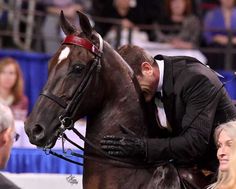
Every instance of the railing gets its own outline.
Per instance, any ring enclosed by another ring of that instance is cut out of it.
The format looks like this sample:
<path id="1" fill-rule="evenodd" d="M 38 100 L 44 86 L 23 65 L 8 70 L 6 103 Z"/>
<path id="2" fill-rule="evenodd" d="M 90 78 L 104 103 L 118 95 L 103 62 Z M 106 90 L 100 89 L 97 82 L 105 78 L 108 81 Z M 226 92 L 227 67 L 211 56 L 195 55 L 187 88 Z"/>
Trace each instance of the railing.
<path id="1" fill-rule="evenodd" d="M 10 0 L 6 3 L 4 0 L 0 0 L 0 7 L 2 11 L 7 11 L 8 15 L 8 24 L 7 29 L 6 27 L 4 31 L 0 31 L 0 36 L 7 36 L 11 37 L 14 43 L 18 48 L 23 50 L 30 51 L 32 50 L 32 45 L 33 41 L 38 41 L 43 40 L 42 36 L 38 34 L 41 32 L 34 32 L 36 31 L 40 31 L 38 30 L 39 24 L 36 20 L 36 17 L 41 17 L 45 15 L 45 14 L 36 10 L 36 4 L 38 0 Z M 26 27 L 24 32 L 21 32 L 21 24 L 24 24 Z M 27 2 L 27 8 L 22 8 L 23 3 L 24 3 Z M 41 50 L 38 48 L 36 48 L 36 50 Z"/>
<path id="2" fill-rule="evenodd" d="M 12 22 L 12 25 L 4 31 L 0 31 L 0 40 L 2 36 L 8 36 L 12 37 L 13 41 L 17 47 L 23 50 L 30 51 L 44 51 L 40 47 L 40 43 L 46 40 L 57 41 L 61 40 L 59 36 L 42 36 L 41 31 L 40 24 L 35 22 L 35 17 L 44 17 L 45 13 L 35 10 L 37 0 L 32 0 L 28 1 L 28 8 L 23 10 L 22 9 L 22 4 L 25 0 L 10 0 L 8 4 L 4 3 L 4 0 L 0 0 L 0 6 L 3 10 L 7 10 L 9 13 L 10 22 Z M 225 66 L 224 70 L 232 70 L 233 57 L 236 53 L 236 49 L 233 46 L 231 40 L 229 42 L 225 49 L 212 47 L 200 47 L 198 48 L 201 52 L 206 53 L 225 53 L 225 58 L 224 64 Z M 122 28 L 120 19 L 108 18 L 99 17 L 95 16 L 91 16 L 92 20 L 96 22 L 107 23 L 116 26 L 116 35 L 114 48 L 120 47 L 122 35 L 121 37 Z M 152 25 L 135 25 L 141 30 L 153 30 L 156 28 Z M 133 30 L 134 29 L 130 28 L 127 37 L 127 42 L 132 44 L 133 36 Z M 27 27 L 24 33 L 20 32 L 20 24 L 21 22 L 25 23 Z M 232 31 L 228 31 L 228 37 L 232 40 Z M 1 46 L 1 39 L 0 44 Z"/>

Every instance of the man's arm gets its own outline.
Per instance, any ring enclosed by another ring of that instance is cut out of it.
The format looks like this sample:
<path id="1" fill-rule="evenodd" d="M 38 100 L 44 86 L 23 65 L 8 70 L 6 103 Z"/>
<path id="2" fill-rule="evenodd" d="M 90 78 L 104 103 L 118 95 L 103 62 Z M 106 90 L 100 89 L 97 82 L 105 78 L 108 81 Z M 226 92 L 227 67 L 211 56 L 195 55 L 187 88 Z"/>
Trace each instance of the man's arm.
<path id="1" fill-rule="evenodd" d="M 139 155 L 151 162 L 173 159 L 178 162 L 193 162 L 203 155 L 206 152 L 212 131 L 213 124 L 216 108 L 218 104 L 219 98 L 222 93 L 217 94 L 221 86 L 220 84 L 216 87 L 205 77 L 200 75 L 192 78 L 185 86 L 183 90 L 183 100 L 186 104 L 186 112 L 182 120 L 182 127 L 184 130 L 180 135 L 172 138 L 139 139 L 141 138 L 132 139 L 133 143 L 126 140 L 125 144 L 123 139 L 122 143 L 118 140 L 114 143 L 112 143 L 112 140 L 106 142 L 106 140 L 102 142 L 102 148 L 107 151 L 110 155 L 121 156 L 125 157 L 130 156 L 134 156 L 135 159 Z M 147 150 L 144 154 L 142 148 L 140 155 L 136 150 L 134 155 L 129 149 L 133 149 L 130 147 L 131 145 L 134 149 L 137 143 L 143 144 L 139 146 L 139 148 L 143 147 Z M 127 150 L 125 146 L 129 146 L 129 148 Z M 143 155 L 146 154 L 146 157 Z"/>
<path id="2" fill-rule="evenodd" d="M 190 80 L 185 86 L 183 90 L 183 95 L 182 99 L 186 105 L 186 111 L 184 116 L 183 116 L 181 128 L 183 129 L 182 133 L 178 136 L 172 138 L 162 139 L 147 139 L 148 156 L 148 160 L 151 161 L 169 159 L 173 159 L 179 162 L 193 162 L 204 155 L 208 146 L 212 131 L 213 124 L 215 116 L 216 109 L 218 105 L 219 97 L 223 94 L 219 90 L 222 85 L 217 84 L 217 88 L 207 77 L 201 75 L 197 75 Z"/>

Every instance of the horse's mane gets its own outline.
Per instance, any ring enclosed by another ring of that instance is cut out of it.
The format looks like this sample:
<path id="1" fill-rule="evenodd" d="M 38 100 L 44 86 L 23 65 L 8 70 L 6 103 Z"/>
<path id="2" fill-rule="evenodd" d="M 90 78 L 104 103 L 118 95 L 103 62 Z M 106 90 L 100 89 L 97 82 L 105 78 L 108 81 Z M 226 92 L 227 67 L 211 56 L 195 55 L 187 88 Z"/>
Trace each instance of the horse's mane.
<path id="1" fill-rule="evenodd" d="M 135 74 L 134 75 L 134 71 L 131 67 L 123 58 L 118 52 L 115 48 L 114 50 L 109 43 L 103 40 L 104 44 L 104 48 L 105 48 L 104 50 L 109 52 L 110 53 L 114 53 L 115 58 L 119 59 L 120 60 L 119 62 L 121 63 L 121 67 L 126 70 L 127 70 L 128 73 L 133 83 L 135 89 L 138 95 L 140 100 L 141 100 L 142 106 L 142 107 L 146 107 L 146 105 L 143 93 L 142 92 L 140 85 Z"/>

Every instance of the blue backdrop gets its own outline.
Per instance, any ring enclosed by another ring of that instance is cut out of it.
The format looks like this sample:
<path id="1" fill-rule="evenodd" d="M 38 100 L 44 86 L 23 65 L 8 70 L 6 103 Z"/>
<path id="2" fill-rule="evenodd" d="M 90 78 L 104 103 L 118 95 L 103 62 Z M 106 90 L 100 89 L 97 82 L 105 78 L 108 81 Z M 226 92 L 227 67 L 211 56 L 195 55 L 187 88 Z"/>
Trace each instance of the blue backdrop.
<path id="1" fill-rule="evenodd" d="M 13 148 L 11 154 L 11 155 L 6 168 L 4 171 L 10 172 L 13 173 L 28 173 L 26 172 L 35 173 L 52 173 L 71 174 L 82 174 L 83 172 L 83 167 L 80 166 L 66 161 L 52 155 L 46 155 L 43 151 L 39 149 Z M 78 162 L 83 162 L 81 158 L 71 157 L 69 157 Z M 59 153 L 61 153 L 61 150 L 53 150 Z M 77 153 L 81 153 L 81 151 L 76 151 Z"/>

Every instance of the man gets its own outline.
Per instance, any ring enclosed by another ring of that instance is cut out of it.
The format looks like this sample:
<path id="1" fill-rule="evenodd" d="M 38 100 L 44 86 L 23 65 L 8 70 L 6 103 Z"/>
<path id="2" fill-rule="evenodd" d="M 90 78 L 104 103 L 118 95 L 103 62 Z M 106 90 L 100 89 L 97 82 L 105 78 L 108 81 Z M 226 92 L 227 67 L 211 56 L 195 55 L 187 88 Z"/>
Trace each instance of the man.
<path id="1" fill-rule="evenodd" d="M 11 111 L 7 106 L 0 104 L 0 169 L 4 169 L 9 159 L 11 150 L 14 140 L 14 139 L 17 140 L 18 136 L 15 132 L 14 120 L 13 115 Z M 0 188 L 15 189 L 19 189 L 19 187 L 18 187 L 13 183 L 1 174 L 0 175 Z"/>
<path id="2" fill-rule="evenodd" d="M 215 72 L 194 58 L 185 56 L 172 57 L 159 55 L 152 57 L 140 47 L 130 45 L 126 45 L 117 50 L 121 55 L 133 69 L 142 89 L 146 101 L 151 103 L 155 108 L 156 119 L 159 124 L 156 130 L 165 130 L 167 134 L 163 138 L 153 135 L 149 138 L 143 139 L 135 137 L 127 136 L 122 137 L 118 136 L 105 136 L 101 143 L 102 149 L 111 155 L 126 158 L 141 158 L 148 162 L 158 162 L 168 160 L 177 166 L 182 167 L 196 167 L 200 169 L 206 169 L 214 172 L 217 168 L 216 150 L 213 139 L 213 133 L 216 126 L 231 119 L 236 118 L 236 110 L 231 100 Z M 157 92 L 161 95 L 161 99 L 154 98 Z"/>

